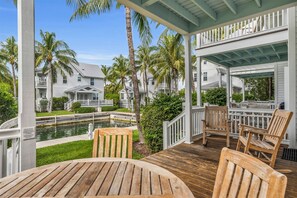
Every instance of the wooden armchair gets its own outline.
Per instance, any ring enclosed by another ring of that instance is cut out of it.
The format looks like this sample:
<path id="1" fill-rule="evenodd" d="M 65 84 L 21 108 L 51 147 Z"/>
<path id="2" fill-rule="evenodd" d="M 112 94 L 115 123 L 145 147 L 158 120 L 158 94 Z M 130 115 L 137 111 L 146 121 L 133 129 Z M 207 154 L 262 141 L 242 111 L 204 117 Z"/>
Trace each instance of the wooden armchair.
<path id="1" fill-rule="evenodd" d="M 95 130 L 93 148 L 93 157 L 107 157 L 126 158 L 132 158 L 132 138 L 133 134 L 132 130 L 123 128 L 103 128 Z"/>
<path id="2" fill-rule="evenodd" d="M 228 107 L 226 106 L 221 106 L 223 107 L 217 106 L 206 106 L 205 109 L 205 118 L 206 119 L 202 120 L 203 124 L 203 145 L 206 146 L 207 142 L 207 134 L 225 135 L 227 139 L 227 147 L 231 146 L 230 145 L 230 143 L 229 132 L 230 128 L 228 116 Z"/>
<path id="3" fill-rule="evenodd" d="M 219 198 L 228 197 L 233 198 L 237 197 L 262 198 L 283 198 L 285 194 L 287 182 L 287 177 L 284 175 L 276 171 L 268 165 L 253 157 L 236 151 L 225 148 L 222 149 L 221 155 L 218 169 L 216 177 L 214 189 L 212 198 Z"/>
<path id="4" fill-rule="evenodd" d="M 244 153 L 249 153 L 247 154 L 253 155 L 252 150 L 256 153 L 258 158 L 268 163 L 272 167 L 274 167 L 278 151 L 285 134 L 293 113 L 288 111 L 280 110 L 275 110 L 273 114 L 272 118 L 267 129 L 262 129 L 249 126 L 245 125 L 240 125 L 240 132 L 236 151 L 237 150 L 240 150 L 243 145 L 244 149 Z"/>

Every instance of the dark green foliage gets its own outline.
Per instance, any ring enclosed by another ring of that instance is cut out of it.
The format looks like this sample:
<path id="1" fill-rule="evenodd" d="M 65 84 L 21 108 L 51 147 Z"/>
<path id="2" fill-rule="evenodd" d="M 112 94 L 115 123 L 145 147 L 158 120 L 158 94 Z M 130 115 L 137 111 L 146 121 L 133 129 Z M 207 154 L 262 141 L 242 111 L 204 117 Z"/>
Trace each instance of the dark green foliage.
<path id="1" fill-rule="evenodd" d="M 105 95 L 105 99 L 109 100 L 113 100 L 114 107 L 115 106 L 119 106 L 120 96 L 118 93 L 106 93 Z"/>
<path id="2" fill-rule="evenodd" d="M 159 94 L 152 102 L 152 103 L 145 107 L 142 116 L 141 124 L 142 124 L 145 140 L 145 142 L 150 150 L 150 151 L 154 153 L 162 150 L 163 146 L 163 121 L 170 121 L 182 112 L 182 106 L 183 100 L 181 96 L 175 95 Z"/>
<path id="3" fill-rule="evenodd" d="M 197 93 L 196 91 L 192 93 L 192 105 L 195 106 L 197 105 Z M 179 92 L 179 96 L 183 98 L 185 97 L 185 89 L 181 89 Z M 202 92 L 201 94 L 202 102 L 203 103 L 205 103 L 205 93 Z"/>
<path id="4" fill-rule="evenodd" d="M 64 108 L 64 103 L 67 103 L 69 99 L 68 98 L 68 97 L 63 96 L 65 97 L 60 97 L 58 98 L 54 97 L 53 100 L 53 104 L 52 108 L 54 111 L 59 110 L 63 110 Z"/>
<path id="5" fill-rule="evenodd" d="M 245 96 L 245 98 L 247 101 L 251 100 L 255 100 L 255 96 L 251 94 L 249 94 Z"/>
<path id="6" fill-rule="evenodd" d="M 100 110 L 105 111 L 114 111 L 118 109 L 120 107 L 116 106 L 105 106 L 100 108 L 102 109 Z"/>
<path id="7" fill-rule="evenodd" d="M 44 99 L 40 100 L 40 111 L 43 112 L 47 111 L 48 109 L 48 100 L 47 99 Z"/>
<path id="8" fill-rule="evenodd" d="M 71 107 L 71 111 L 74 111 L 72 112 L 76 111 L 76 109 L 81 107 L 81 103 L 77 102 L 74 102 Z"/>
<path id="9" fill-rule="evenodd" d="M 232 100 L 233 100 L 237 103 L 243 102 L 242 101 L 242 94 L 240 93 L 234 93 L 232 96 Z"/>
<path id="10" fill-rule="evenodd" d="M 245 80 L 245 86 L 249 88 L 249 94 L 253 95 L 255 97 L 250 99 L 251 100 L 258 100 L 262 101 L 273 100 L 274 98 L 274 82 L 272 78 L 259 78 L 257 79 L 249 79 Z M 249 100 L 248 98 L 247 100 Z"/>
<path id="11" fill-rule="evenodd" d="M 75 109 L 75 113 L 91 113 L 96 112 L 96 109 L 93 107 L 80 107 Z"/>
<path id="12" fill-rule="evenodd" d="M 12 94 L 8 92 L 4 89 L 0 89 L 0 124 L 4 123 L 6 121 L 15 117 L 16 117 L 17 113 L 17 107 L 15 99 L 14 99 Z"/>
<path id="13" fill-rule="evenodd" d="M 208 102 L 210 104 L 215 105 L 224 106 L 226 105 L 226 101 L 227 97 L 226 90 L 225 88 L 212 88 L 214 89 L 209 89 L 206 93 L 205 98 L 207 103 Z"/>

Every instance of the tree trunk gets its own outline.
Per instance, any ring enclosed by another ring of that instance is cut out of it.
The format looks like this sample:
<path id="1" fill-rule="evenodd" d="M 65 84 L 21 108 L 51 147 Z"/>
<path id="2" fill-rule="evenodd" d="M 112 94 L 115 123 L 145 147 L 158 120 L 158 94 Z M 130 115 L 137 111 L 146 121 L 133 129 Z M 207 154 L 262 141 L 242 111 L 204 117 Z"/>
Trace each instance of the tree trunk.
<path id="1" fill-rule="evenodd" d="M 145 69 L 144 76 L 144 82 L 145 96 L 145 105 L 149 104 L 148 103 L 148 83 L 147 72 Z"/>
<path id="2" fill-rule="evenodd" d="M 125 6 L 126 18 L 126 27 L 128 43 L 129 51 L 129 56 L 132 73 L 132 78 L 134 94 L 135 103 L 134 107 L 135 111 L 137 126 L 139 133 L 139 135 L 140 143 L 144 143 L 144 137 L 142 132 L 142 128 L 140 124 L 140 99 L 138 83 L 136 66 L 135 65 L 135 59 L 133 42 L 132 31 L 131 12 L 130 8 L 126 7 Z"/>
<path id="3" fill-rule="evenodd" d="M 16 99 L 17 95 L 16 80 L 15 69 L 14 64 L 10 65 L 12 66 L 12 70 L 13 80 L 13 90 L 14 96 Z"/>
<path id="4" fill-rule="evenodd" d="M 51 65 L 49 70 L 48 77 L 48 83 L 49 87 L 46 87 L 49 89 L 48 94 L 48 112 L 52 112 L 52 104 L 53 98 L 52 100 L 53 96 L 53 76 L 52 67 Z"/>

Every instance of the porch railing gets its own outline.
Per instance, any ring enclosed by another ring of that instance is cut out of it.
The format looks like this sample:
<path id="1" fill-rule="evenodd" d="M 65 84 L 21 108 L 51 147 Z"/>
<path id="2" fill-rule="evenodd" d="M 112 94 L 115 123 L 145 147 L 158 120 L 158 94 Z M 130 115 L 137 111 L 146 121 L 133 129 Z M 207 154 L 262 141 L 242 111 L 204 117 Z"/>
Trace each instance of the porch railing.
<path id="1" fill-rule="evenodd" d="M 242 37 L 248 35 L 275 29 L 287 26 L 288 24 L 288 9 L 282 9 L 284 10 L 277 11 L 256 17 L 241 21 L 236 23 L 230 24 L 220 27 L 203 32 L 200 35 L 200 45 L 201 47 L 213 44 L 220 42 Z"/>
<path id="2" fill-rule="evenodd" d="M 230 132 L 232 136 L 238 136 L 239 130 L 239 125 L 244 124 L 260 128 L 267 128 L 272 116 L 273 110 L 267 109 L 229 109 L 229 118 L 231 121 Z M 185 112 L 183 112 L 171 121 L 165 121 L 163 124 L 163 148 L 166 149 L 172 147 L 181 143 L 185 141 L 186 136 L 185 127 Z M 194 139 L 198 137 L 202 134 L 202 124 L 201 122 L 204 118 L 204 113 L 205 109 L 200 107 L 194 107 L 192 112 L 193 126 L 193 130 L 192 135 Z M 287 136 L 284 140 L 286 142 L 287 140 Z"/>
<path id="3" fill-rule="evenodd" d="M 20 134 L 20 130 L 18 127 L 18 120 L 19 119 L 15 118 L 3 123 L 0 127 L 0 178 L 13 174 L 19 171 L 19 152 Z"/>
<path id="4" fill-rule="evenodd" d="M 96 107 L 109 106 L 113 106 L 113 100 L 71 100 L 64 104 L 64 109 L 65 109 L 69 110 L 74 102 L 79 102 L 82 106 L 87 107 Z"/>

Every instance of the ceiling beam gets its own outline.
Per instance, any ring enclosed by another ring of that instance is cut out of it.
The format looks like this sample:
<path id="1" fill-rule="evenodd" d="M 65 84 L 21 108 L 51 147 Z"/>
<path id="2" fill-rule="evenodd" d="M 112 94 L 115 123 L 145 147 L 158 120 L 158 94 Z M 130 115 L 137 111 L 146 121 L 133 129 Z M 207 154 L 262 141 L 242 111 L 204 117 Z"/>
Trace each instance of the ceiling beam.
<path id="1" fill-rule="evenodd" d="M 264 55 L 264 53 L 262 49 L 261 48 L 257 48 L 258 52 L 259 50 L 261 54 L 268 60 L 270 60 L 269 56 Z"/>
<path id="2" fill-rule="evenodd" d="M 142 5 L 145 6 L 149 6 L 159 1 L 160 0 L 142 0 Z"/>
<path id="3" fill-rule="evenodd" d="M 262 0 L 255 0 L 256 3 L 259 8 L 262 7 Z"/>
<path id="4" fill-rule="evenodd" d="M 272 48 L 276 55 L 277 55 L 278 59 L 281 59 L 280 56 L 273 45 L 271 45 Z"/>
<path id="5" fill-rule="evenodd" d="M 183 7 L 179 5 L 179 4 L 174 1 L 170 0 L 162 0 L 161 3 L 165 5 L 174 11 L 179 15 L 192 23 L 198 26 L 199 26 L 199 18 L 195 16 Z"/>
<path id="6" fill-rule="evenodd" d="M 237 14 L 237 7 L 235 3 L 234 4 L 233 0 L 223 0 L 224 2 L 231 11 L 232 13 Z"/>
<path id="7" fill-rule="evenodd" d="M 211 18 L 215 21 L 217 20 L 217 14 L 213 9 L 209 7 L 210 6 L 203 1 L 205 0 L 189 0 L 192 2 L 197 6 Z"/>

